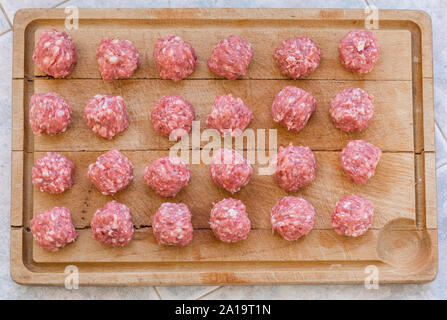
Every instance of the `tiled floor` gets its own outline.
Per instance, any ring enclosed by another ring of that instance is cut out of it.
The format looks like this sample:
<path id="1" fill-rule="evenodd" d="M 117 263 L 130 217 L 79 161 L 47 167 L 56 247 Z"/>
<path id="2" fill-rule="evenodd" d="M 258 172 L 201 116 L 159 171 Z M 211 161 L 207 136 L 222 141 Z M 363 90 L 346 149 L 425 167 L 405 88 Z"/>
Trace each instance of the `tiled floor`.
<path id="1" fill-rule="evenodd" d="M 435 98 L 438 197 L 439 243 L 439 274 L 434 282 L 426 284 L 381 285 L 379 290 L 367 290 L 360 286 L 351 285 L 259 286 L 227 286 L 223 287 L 207 286 L 173 287 L 118 287 L 106 288 L 92 287 L 69 291 L 63 288 L 45 287 L 26 287 L 15 284 L 11 279 L 9 273 L 9 216 L 10 174 L 11 102 L 11 76 L 12 36 L 11 25 L 15 13 L 18 9 L 28 7 L 64 7 L 68 6 L 89 7 L 272 7 L 297 7 L 320 7 L 365 8 L 366 0 L 309 0 L 302 2 L 291 0 L 177 0 L 166 1 L 158 0 L 111 0 L 107 1 L 93 0 L 0 0 L 0 159 L 0 249 L 0 298 L 7 299 L 23 298 L 56 299 L 90 299 L 94 298 L 105 299 L 223 299 L 255 298 L 266 299 L 360 299 L 392 299 L 447 298 L 447 268 L 443 267 L 447 259 L 447 82 L 447 37 L 444 31 L 447 18 L 447 2 L 443 0 L 367 0 L 371 4 L 381 8 L 422 9 L 430 13 L 432 17 L 434 32 Z"/>

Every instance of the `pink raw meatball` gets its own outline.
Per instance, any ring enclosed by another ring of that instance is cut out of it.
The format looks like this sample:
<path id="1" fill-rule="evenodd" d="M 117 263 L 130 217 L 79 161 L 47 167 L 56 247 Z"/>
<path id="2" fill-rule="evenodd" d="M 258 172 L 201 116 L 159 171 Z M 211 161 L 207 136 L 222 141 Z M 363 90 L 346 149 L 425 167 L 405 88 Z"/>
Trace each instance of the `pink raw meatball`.
<path id="1" fill-rule="evenodd" d="M 289 241 L 293 241 L 298 239 L 304 235 L 307 235 L 313 228 L 315 220 L 315 211 L 313 206 L 309 202 L 302 198 L 291 196 L 286 196 L 279 200 L 272 209 L 271 214 L 271 222 L 273 230 L 275 230 L 285 239 Z"/>
<path id="2" fill-rule="evenodd" d="M 292 38 L 285 41 L 275 50 L 274 58 L 282 73 L 286 76 L 292 79 L 296 79 L 303 78 L 314 72 L 319 65 L 320 62 L 321 50 L 311 38 L 307 37 L 302 37 L 298 38 Z"/>
<path id="3" fill-rule="evenodd" d="M 220 201 L 213 206 L 210 216 L 210 225 L 216 237 L 222 241 L 228 243 L 241 241 L 247 238 L 250 231 L 251 225 L 250 221 L 246 212 L 246 206 L 239 200 L 229 198 Z"/>
<path id="4" fill-rule="evenodd" d="M 94 239 L 105 245 L 116 247 L 124 246 L 130 243 L 134 233 L 134 229 L 130 209 L 125 205 L 114 200 L 109 202 L 104 206 L 96 211 L 91 221 L 91 227 Z"/>
<path id="5" fill-rule="evenodd" d="M 209 69 L 215 74 L 230 80 L 234 80 L 244 75 L 253 56 L 253 49 L 250 43 L 236 35 L 231 35 L 215 46 L 212 54 L 208 62 Z"/>
<path id="6" fill-rule="evenodd" d="M 117 134 L 125 130 L 129 125 L 129 115 L 127 111 L 125 102 L 121 96 L 100 95 L 96 95 L 91 99 L 89 100 L 84 110 L 84 119 L 91 131 L 102 137 L 110 140 Z"/>
<path id="7" fill-rule="evenodd" d="M 274 175 L 274 180 L 280 187 L 289 192 L 294 192 L 307 185 L 315 179 L 316 175 L 316 169 L 317 165 L 315 157 L 313 153 L 309 147 L 297 146 L 290 145 L 286 147 L 280 147 L 276 159 L 276 167 Z"/>
<path id="8" fill-rule="evenodd" d="M 77 237 L 77 233 L 72 222 L 72 217 L 69 209 L 65 207 L 55 207 L 39 214 L 30 221 L 30 229 L 34 238 L 39 245 L 39 246 L 48 251 L 56 251 L 62 248 L 69 243 L 73 242 Z"/>
<path id="9" fill-rule="evenodd" d="M 217 96 L 212 107 L 210 112 L 207 117 L 206 122 L 208 126 L 217 130 L 222 136 L 229 135 L 236 137 L 240 135 L 247 127 L 253 118 L 253 113 L 251 109 L 246 106 L 242 99 L 233 97 L 230 93 L 226 95 L 221 95 Z"/>
<path id="10" fill-rule="evenodd" d="M 194 108 L 190 103 L 180 96 L 176 95 L 168 95 L 170 96 L 165 96 L 158 100 L 156 105 L 151 112 L 151 121 L 154 128 L 158 133 L 173 140 L 177 140 L 191 131 L 193 122 L 195 115 Z"/>
<path id="11" fill-rule="evenodd" d="M 46 134 L 53 135 L 64 132 L 66 131 L 71 121 L 72 108 L 61 96 L 53 92 L 42 94 L 33 94 L 30 101 L 29 119 L 32 131 L 36 135 Z"/>
<path id="12" fill-rule="evenodd" d="M 156 160 L 146 167 L 143 178 L 147 183 L 159 196 L 166 197 L 174 197 L 183 188 L 187 186 L 190 178 L 190 169 L 179 157 L 164 157 Z"/>
<path id="13" fill-rule="evenodd" d="M 133 165 L 126 157 L 117 150 L 111 150 L 106 153 L 98 157 L 95 163 L 89 165 L 87 176 L 101 193 L 105 195 L 112 195 L 128 186 L 133 179 Z"/>
<path id="14" fill-rule="evenodd" d="M 74 163 L 67 159 L 64 155 L 53 152 L 48 152 L 36 160 L 32 170 L 32 179 L 33 183 L 40 191 L 55 194 L 59 194 L 72 187 L 73 182 L 73 176 L 75 167 Z"/>
<path id="15" fill-rule="evenodd" d="M 289 130 L 297 131 L 297 132 L 304 128 L 312 114 L 316 110 L 317 104 L 315 99 L 312 94 L 294 86 L 287 86 L 277 94 L 273 103 L 271 113 L 274 120 Z"/>
<path id="16" fill-rule="evenodd" d="M 71 74 L 77 62 L 77 55 L 74 43 L 69 35 L 63 31 L 58 31 L 55 29 L 43 31 L 37 41 L 33 54 L 33 60 L 38 68 L 42 70 L 45 73 L 56 78 L 65 78 Z"/>
<path id="17" fill-rule="evenodd" d="M 348 236 L 357 237 L 364 234 L 371 226 L 374 212 L 374 206 L 372 202 L 361 196 L 352 194 L 344 197 L 339 201 L 337 203 L 334 211 L 331 216 L 333 228 L 338 234 Z"/>
<path id="18" fill-rule="evenodd" d="M 162 245 L 167 245 L 184 246 L 190 243 L 193 239 L 193 227 L 191 221 L 191 212 L 185 204 L 181 203 L 163 203 L 159 208 L 154 216 L 152 226 L 154 236 L 158 243 Z"/>
<path id="19" fill-rule="evenodd" d="M 197 57 L 193 48 L 188 42 L 186 42 L 179 37 L 174 35 L 169 35 L 165 37 L 157 40 L 154 50 L 153 55 L 157 68 L 162 79 L 170 79 L 176 81 L 182 80 L 190 75 L 194 70 L 197 64 Z"/>
<path id="20" fill-rule="evenodd" d="M 372 144 L 361 140 L 353 140 L 355 141 L 350 141 L 340 154 L 339 163 L 340 167 L 344 170 L 350 179 L 355 183 L 360 185 L 366 183 L 370 178 L 374 176 L 375 170 L 382 154 L 381 150 Z"/>
<path id="21" fill-rule="evenodd" d="M 213 182 L 233 194 L 249 183 L 253 170 L 248 161 L 239 153 L 231 149 L 220 149 L 215 151 L 211 160 L 210 167 L 210 172 Z"/>
<path id="22" fill-rule="evenodd" d="M 139 63 L 139 54 L 132 42 L 128 40 L 112 39 L 105 39 L 100 42 L 97 51 L 97 59 L 101 76 L 106 81 L 111 81 L 119 79 L 125 79 L 131 77 L 134 72 L 137 68 Z"/>
<path id="23" fill-rule="evenodd" d="M 340 40 L 339 53 L 342 65 L 349 71 L 361 74 L 365 74 L 372 71 L 378 60 L 380 51 L 380 47 L 377 39 L 373 32 L 369 31 L 351 31 Z"/>
<path id="24" fill-rule="evenodd" d="M 374 114 L 374 96 L 359 88 L 350 88 L 344 90 L 335 97 L 331 102 L 330 111 L 330 115 L 336 127 L 346 132 L 360 132 L 368 127 Z"/>

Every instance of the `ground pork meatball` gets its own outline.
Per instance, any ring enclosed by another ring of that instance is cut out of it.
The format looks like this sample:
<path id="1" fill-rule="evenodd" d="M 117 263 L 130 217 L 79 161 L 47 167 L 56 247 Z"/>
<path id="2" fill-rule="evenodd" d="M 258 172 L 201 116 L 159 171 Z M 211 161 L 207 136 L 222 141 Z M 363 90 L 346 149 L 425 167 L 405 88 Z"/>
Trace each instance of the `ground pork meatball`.
<path id="1" fill-rule="evenodd" d="M 186 42 L 179 37 L 174 35 L 169 35 L 165 37 L 157 40 L 154 50 L 153 55 L 157 68 L 162 79 L 170 79 L 174 81 L 179 81 L 189 76 L 194 70 L 197 64 L 197 57 L 193 48 L 188 42 Z"/>
<path id="2" fill-rule="evenodd" d="M 247 127 L 253 118 L 253 113 L 251 109 L 246 106 L 242 99 L 233 97 L 230 93 L 226 95 L 220 95 L 216 97 L 210 112 L 207 116 L 206 122 L 208 126 L 217 130 L 223 136 L 230 135 L 234 137 L 239 136 Z"/>
<path id="3" fill-rule="evenodd" d="M 73 184 L 73 176 L 75 167 L 74 163 L 67 159 L 64 155 L 53 152 L 48 152 L 36 160 L 32 170 L 32 179 L 33 183 L 40 191 L 55 194 L 61 193 L 70 188 Z"/>
<path id="4" fill-rule="evenodd" d="M 139 54 L 132 42 L 128 40 L 112 39 L 105 39 L 100 42 L 97 51 L 97 59 L 101 76 L 106 81 L 111 81 L 119 79 L 125 79 L 130 78 L 139 65 Z"/>
<path id="5" fill-rule="evenodd" d="M 353 182 L 360 185 L 366 183 L 370 178 L 374 176 L 375 170 L 382 154 L 381 150 L 372 144 L 361 140 L 355 140 L 349 142 L 346 147 L 342 151 L 339 160 L 339 165 Z"/>
<path id="6" fill-rule="evenodd" d="M 39 245 L 39 246 L 48 251 L 56 251 L 62 248 L 69 243 L 73 242 L 77 237 L 77 233 L 72 222 L 72 217 L 69 209 L 65 207 L 55 207 L 39 214 L 30 220 L 30 229 L 34 238 Z"/>
<path id="7" fill-rule="evenodd" d="M 87 176 L 101 193 L 105 195 L 112 195 L 128 186 L 133 178 L 133 165 L 126 157 L 117 150 L 111 150 L 106 153 L 98 157 L 95 163 L 89 165 Z"/>
<path id="8" fill-rule="evenodd" d="M 91 227 L 94 239 L 105 245 L 116 247 L 124 246 L 130 243 L 134 233 L 134 229 L 130 209 L 125 205 L 113 200 L 109 202 L 104 206 L 96 211 L 91 221 Z"/>
<path id="9" fill-rule="evenodd" d="M 32 131 L 36 135 L 46 134 L 53 135 L 64 132 L 66 131 L 71 121 L 72 108 L 61 96 L 53 92 L 42 94 L 33 94 L 30 100 L 30 104 L 29 119 Z"/>
<path id="10" fill-rule="evenodd" d="M 248 161 L 239 153 L 231 149 L 227 149 L 220 149 L 214 152 L 210 165 L 210 171 L 211 177 L 214 183 L 233 194 L 237 192 L 248 183 L 251 177 L 253 170 Z"/>
<path id="11" fill-rule="evenodd" d="M 33 54 L 33 60 L 37 67 L 47 74 L 55 78 L 65 78 L 71 74 L 77 62 L 77 55 L 74 43 L 69 35 L 63 31 L 58 31 L 55 29 L 43 31 L 37 41 Z"/>
<path id="12" fill-rule="evenodd" d="M 210 226 L 213 231 L 215 236 L 220 240 L 228 243 L 241 241 L 246 239 L 250 231 L 251 225 L 250 221 L 246 212 L 246 206 L 239 200 L 229 198 L 220 201 L 213 206 L 210 216 Z"/>
<path id="13" fill-rule="evenodd" d="M 321 50 L 311 38 L 307 37 L 302 37 L 298 38 L 292 38 L 285 41 L 277 48 L 276 48 L 274 56 L 276 62 L 282 73 L 286 76 L 292 79 L 296 79 L 303 78 L 314 72 L 319 65 L 320 62 Z"/>
<path id="14" fill-rule="evenodd" d="M 330 111 L 330 115 L 336 127 L 346 132 L 360 132 L 368 127 L 374 114 L 374 96 L 359 88 L 350 88 L 344 90 L 335 97 L 331 102 Z"/>
<path id="15" fill-rule="evenodd" d="M 331 216 L 333 228 L 338 234 L 348 236 L 357 237 L 362 235 L 371 227 L 374 211 L 373 203 L 367 199 L 359 195 L 350 194 L 344 197 L 337 202 L 335 209 Z"/>
<path id="16" fill-rule="evenodd" d="M 343 66 L 349 71 L 361 74 L 365 74 L 372 71 L 378 60 L 380 51 L 380 47 L 377 39 L 373 32 L 369 31 L 352 31 L 340 40 L 339 51 L 340 59 Z"/>
<path id="17" fill-rule="evenodd" d="M 315 157 L 313 153 L 309 147 L 297 146 L 291 144 L 286 147 L 280 147 L 276 159 L 276 168 L 274 174 L 274 180 L 280 187 L 289 192 L 294 192 L 307 185 L 315 179 L 316 175 L 316 169 L 317 165 Z"/>
<path id="18" fill-rule="evenodd" d="M 100 95 L 96 95 L 88 101 L 84 111 L 84 119 L 91 131 L 102 137 L 110 140 L 117 134 L 125 130 L 129 125 L 129 115 L 127 111 L 126 104 L 121 96 Z"/>
<path id="19" fill-rule="evenodd" d="M 276 96 L 272 106 L 271 113 L 274 120 L 289 130 L 297 131 L 297 132 L 304 128 L 312 114 L 316 110 L 317 104 L 315 99 L 311 93 L 294 86 L 287 86 L 279 92 Z"/>
<path id="20" fill-rule="evenodd" d="M 187 186 L 190 178 L 190 169 L 179 157 L 164 157 L 156 160 L 146 167 L 143 178 L 147 183 L 159 196 L 166 197 L 174 197 L 183 188 Z"/>
<path id="21" fill-rule="evenodd" d="M 208 62 L 208 66 L 211 72 L 226 79 L 233 80 L 245 75 L 248 66 L 253 56 L 253 49 L 250 43 L 235 35 L 231 35 L 214 46 L 213 52 Z"/>
<path id="22" fill-rule="evenodd" d="M 177 140 L 191 131 L 193 122 L 195 115 L 194 109 L 192 105 L 182 97 L 177 95 L 168 95 L 170 96 L 165 96 L 158 100 L 156 105 L 151 112 L 151 121 L 155 131 L 156 131 L 160 134 L 173 140 Z"/>
<path id="23" fill-rule="evenodd" d="M 193 227 L 191 221 L 191 213 L 188 207 L 182 203 L 163 203 L 159 208 L 154 216 L 152 226 L 154 236 L 158 243 L 162 245 L 167 245 L 184 246 L 190 243 L 193 239 Z"/>
<path id="24" fill-rule="evenodd" d="M 313 206 L 309 202 L 302 198 L 291 196 L 286 196 L 279 200 L 272 209 L 271 214 L 271 222 L 273 231 L 277 231 L 283 238 L 289 241 L 293 241 L 298 239 L 304 235 L 306 235 L 312 230 L 315 220 L 315 211 Z"/>

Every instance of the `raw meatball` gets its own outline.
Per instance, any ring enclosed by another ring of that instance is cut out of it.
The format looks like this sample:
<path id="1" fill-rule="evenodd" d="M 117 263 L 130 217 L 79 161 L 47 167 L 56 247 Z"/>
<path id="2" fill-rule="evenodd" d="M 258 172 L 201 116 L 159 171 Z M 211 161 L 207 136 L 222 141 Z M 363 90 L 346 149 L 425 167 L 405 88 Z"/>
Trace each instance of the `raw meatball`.
<path id="1" fill-rule="evenodd" d="M 29 114 L 31 129 L 35 135 L 39 135 L 44 134 L 53 135 L 64 132 L 66 131 L 71 121 L 72 108 L 61 96 L 53 92 L 42 94 L 33 94 L 30 101 L 30 109 Z"/>
<path id="2" fill-rule="evenodd" d="M 157 40 L 154 50 L 153 55 L 157 68 L 162 79 L 170 79 L 176 81 L 182 80 L 190 75 L 194 70 L 197 64 L 197 57 L 193 48 L 188 42 L 183 41 L 179 36 L 169 35 L 165 37 Z"/>
<path id="3" fill-rule="evenodd" d="M 147 183 L 159 196 L 166 197 L 174 197 L 183 188 L 187 186 L 190 178 L 190 169 L 179 157 L 164 157 L 156 160 L 146 167 L 143 178 Z"/>
<path id="4" fill-rule="evenodd" d="M 371 72 L 379 59 L 380 47 L 376 36 L 370 31 L 352 31 L 340 40 L 339 53 L 342 65 L 349 71 L 361 74 L 365 74 Z"/>
<path id="5" fill-rule="evenodd" d="M 309 202 L 302 198 L 291 196 L 286 196 L 279 200 L 272 209 L 271 214 L 271 219 L 272 229 L 277 231 L 283 238 L 289 241 L 293 241 L 298 239 L 304 235 L 306 235 L 312 230 L 315 220 L 315 211 L 313 206 Z"/>
<path id="6" fill-rule="evenodd" d="M 158 243 L 162 245 L 169 245 L 184 246 L 190 243 L 193 239 L 193 227 L 191 221 L 191 212 L 185 204 L 181 203 L 163 203 L 159 208 L 154 216 L 152 225 L 154 236 Z"/>
<path id="7" fill-rule="evenodd" d="M 208 62 L 209 69 L 215 74 L 230 80 L 234 80 L 244 75 L 253 56 L 253 49 L 250 43 L 235 35 L 231 35 L 222 41 L 221 41 L 215 46 L 212 54 Z"/>
<path id="8" fill-rule="evenodd" d="M 303 78 L 314 72 L 319 65 L 320 62 L 321 50 L 311 38 L 307 37 L 302 37 L 298 38 L 292 38 L 285 41 L 275 50 L 274 58 L 277 64 L 284 75 L 292 79 L 296 79 Z"/>
<path id="9" fill-rule="evenodd" d="M 43 31 L 36 44 L 33 55 L 33 60 L 37 67 L 47 74 L 56 78 L 65 78 L 71 74 L 77 62 L 77 55 L 74 43 L 69 35 L 63 31 L 58 31 L 55 29 Z"/>
<path id="10" fill-rule="evenodd" d="M 73 184 L 73 176 L 75 167 L 74 163 L 67 159 L 64 155 L 53 152 L 48 152 L 36 160 L 32 170 L 32 179 L 33 183 L 40 191 L 55 194 L 61 193 L 70 188 Z"/>
<path id="11" fill-rule="evenodd" d="M 133 237 L 134 231 L 130 209 L 125 205 L 113 200 L 109 202 L 104 206 L 96 211 L 91 221 L 91 227 L 94 239 L 105 245 L 116 247 L 124 246 L 129 244 Z"/>
<path id="12" fill-rule="evenodd" d="M 276 159 L 276 167 L 274 175 L 274 180 L 280 187 L 289 192 L 295 192 L 299 189 L 307 185 L 315 179 L 316 175 L 316 168 L 317 164 L 313 153 L 309 147 L 297 146 L 290 145 L 286 147 L 280 147 Z"/>
<path id="13" fill-rule="evenodd" d="M 330 111 L 330 115 L 336 127 L 346 132 L 360 132 L 368 127 L 374 114 L 374 96 L 359 88 L 350 88 L 344 90 L 335 97 L 331 102 Z"/>
<path id="14" fill-rule="evenodd" d="M 361 196 L 352 194 L 344 197 L 339 201 L 337 203 L 334 211 L 331 216 L 333 228 L 338 234 L 348 236 L 357 237 L 363 234 L 371 227 L 374 211 L 373 203 L 367 199 Z"/>
<path id="15" fill-rule="evenodd" d="M 230 93 L 226 95 L 220 95 L 216 97 L 210 112 L 207 117 L 206 122 L 208 126 L 219 131 L 222 136 L 229 135 L 235 137 L 240 135 L 247 127 L 253 118 L 253 111 L 245 105 L 242 99 L 233 97 Z"/>
<path id="16" fill-rule="evenodd" d="M 30 229 L 39 246 L 48 251 L 56 251 L 62 248 L 69 243 L 73 242 L 77 237 L 77 233 L 72 222 L 72 217 L 69 209 L 65 207 L 55 207 L 39 214 L 30 221 Z"/>
<path id="17" fill-rule="evenodd" d="M 211 177 L 214 183 L 232 193 L 238 192 L 241 188 L 248 184 L 252 174 L 253 170 L 248 161 L 239 153 L 231 149 L 227 149 L 220 149 L 214 152 L 210 165 L 210 171 Z"/>
<path id="18" fill-rule="evenodd" d="M 229 198 L 220 201 L 213 206 L 210 216 L 210 225 L 216 237 L 222 241 L 228 243 L 241 241 L 247 238 L 250 231 L 251 225 L 250 221 L 246 212 L 246 206 L 239 200 Z"/>
<path id="19" fill-rule="evenodd" d="M 158 133 L 173 140 L 177 140 L 191 131 L 192 125 L 195 115 L 194 108 L 190 103 L 180 96 L 176 95 L 168 95 L 170 96 L 165 96 L 159 99 L 155 107 L 151 112 L 151 121 L 154 128 Z"/>
<path id="20" fill-rule="evenodd" d="M 139 54 L 132 42 L 128 40 L 112 39 L 105 39 L 100 42 L 96 55 L 101 76 L 105 81 L 111 81 L 119 79 L 125 79 L 131 77 L 134 72 L 137 68 L 139 63 Z"/>
<path id="21" fill-rule="evenodd" d="M 89 100 L 84 110 L 84 119 L 90 129 L 95 133 L 104 138 L 111 139 L 117 134 L 125 130 L 129 124 L 129 115 L 127 111 L 125 102 L 121 96 L 100 95 L 98 94 Z"/>
<path id="22" fill-rule="evenodd" d="M 101 193 L 105 195 L 112 195 L 128 186 L 133 178 L 133 165 L 126 157 L 117 150 L 111 150 L 106 153 L 98 157 L 95 163 L 89 165 L 87 176 Z"/>
<path id="23" fill-rule="evenodd" d="M 312 114 L 316 110 L 317 104 L 315 99 L 312 94 L 294 86 L 287 86 L 277 94 L 273 103 L 271 113 L 275 122 L 277 122 L 289 130 L 297 131 L 297 132 L 304 128 Z"/>
<path id="24" fill-rule="evenodd" d="M 341 151 L 339 162 L 340 167 L 344 170 L 350 179 L 357 184 L 365 184 L 370 178 L 374 176 L 375 170 L 382 154 L 381 150 L 372 144 L 361 140 L 355 140 L 349 142 L 345 148 Z"/>

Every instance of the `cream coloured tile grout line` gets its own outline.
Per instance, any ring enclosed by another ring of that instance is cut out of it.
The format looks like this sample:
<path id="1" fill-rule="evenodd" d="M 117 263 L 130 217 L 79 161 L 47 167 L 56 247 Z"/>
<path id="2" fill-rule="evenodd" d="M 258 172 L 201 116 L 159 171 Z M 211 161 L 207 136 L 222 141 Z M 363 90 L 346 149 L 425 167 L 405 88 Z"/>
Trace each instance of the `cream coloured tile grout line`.
<path id="1" fill-rule="evenodd" d="M 71 0 L 65 0 L 57 4 L 52 6 L 51 8 L 57 8 L 57 7 L 70 1 Z"/>
<path id="2" fill-rule="evenodd" d="M 5 31 L 1 33 L 0 32 L 0 37 L 6 34 L 7 34 L 7 33 L 12 31 L 12 29 L 9 29 Z"/>
<path id="3" fill-rule="evenodd" d="M 447 166 L 447 162 L 445 162 L 441 164 L 435 169 L 437 170 L 445 166 L 446 164 Z"/>
<path id="4" fill-rule="evenodd" d="M 163 300 L 162 296 L 161 295 L 157 289 L 156 286 L 151 287 L 153 288 L 155 292 L 159 299 L 159 300 Z"/>
<path id="5" fill-rule="evenodd" d="M 443 131 L 441 127 L 438 123 L 436 119 L 433 121 L 435 122 L 435 126 L 437 126 L 437 127 L 440 132 L 442 137 L 447 144 L 447 138 Z"/>
<path id="6" fill-rule="evenodd" d="M 195 300 L 200 300 L 209 295 L 221 289 L 222 288 L 224 288 L 224 286 L 219 286 L 216 288 L 212 289 L 204 294 L 196 298 Z"/>

